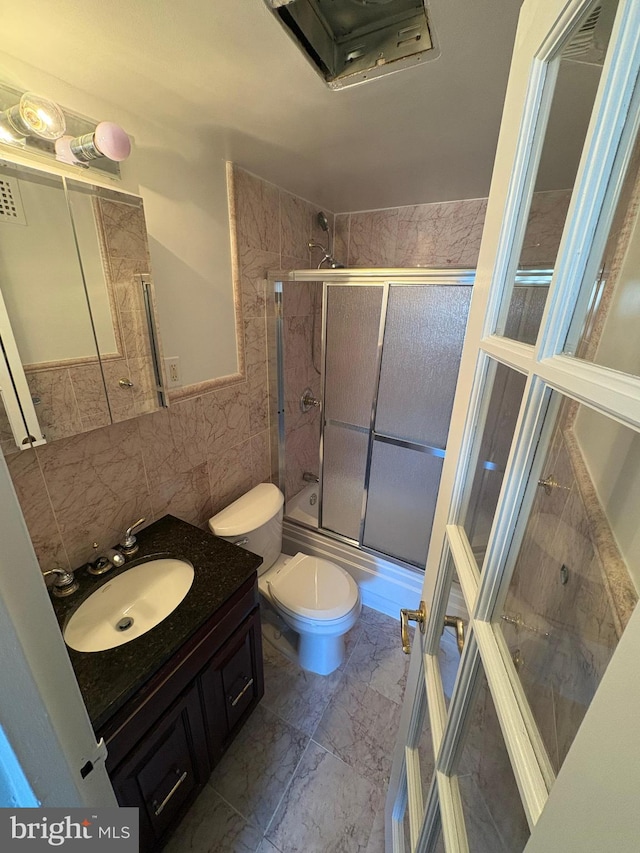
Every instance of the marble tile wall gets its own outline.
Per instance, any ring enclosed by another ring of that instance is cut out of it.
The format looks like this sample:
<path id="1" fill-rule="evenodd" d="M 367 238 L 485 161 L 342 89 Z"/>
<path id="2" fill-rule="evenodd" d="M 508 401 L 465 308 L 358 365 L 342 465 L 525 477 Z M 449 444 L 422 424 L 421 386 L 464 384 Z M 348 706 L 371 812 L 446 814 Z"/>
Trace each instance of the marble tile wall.
<path id="1" fill-rule="evenodd" d="M 109 396 L 113 411 L 124 420 L 103 427 L 105 412 L 100 400 L 87 396 L 81 405 L 65 407 L 67 423 L 79 421 L 95 428 L 81 435 L 64 437 L 43 447 L 14 454 L 8 463 L 42 569 L 58 565 L 74 568 L 91 557 L 93 541 L 105 548 L 116 543 L 127 525 L 143 514 L 151 521 L 168 511 L 201 526 L 208 517 L 257 483 L 274 477 L 277 463 L 273 450 L 275 424 L 270 409 L 268 376 L 274 369 L 273 353 L 268 354 L 267 327 L 274 319 L 274 301 L 265 284 L 267 268 L 306 268 L 317 265 L 317 250 L 308 251 L 309 240 L 325 243 L 326 236 L 316 223 L 318 207 L 234 166 L 233 172 L 234 222 L 246 370 L 239 381 L 173 403 L 170 408 L 127 422 L 128 408 Z M 482 200 L 337 216 L 335 253 L 355 264 L 475 263 L 485 206 Z M 308 383 L 314 394 L 319 393 L 318 379 L 311 363 L 310 333 L 313 322 L 313 286 L 294 285 L 286 299 L 286 321 L 291 343 L 289 449 L 293 448 L 289 489 L 296 491 L 304 469 L 316 473 L 319 423 L 316 411 L 303 420 L 293 416 L 297 396 Z M 123 219 L 109 202 L 101 202 L 110 274 L 123 327 L 135 331 L 125 354 L 131 375 L 142 357 L 136 330 L 141 314 L 131 282 L 149 261 L 132 213 Z M 78 366 L 76 384 L 87 380 L 94 365 Z M 105 368 L 119 378 L 121 364 Z M 144 400 L 135 400 L 136 411 L 144 411 Z"/>
<path id="2" fill-rule="evenodd" d="M 87 415 L 98 428 L 10 456 L 7 461 L 42 570 L 58 565 L 75 568 L 93 557 L 93 541 L 103 548 L 117 544 L 125 528 L 142 515 L 150 522 L 168 512 L 202 527 L 210 516 L 250 488 L 271 477 L 266 327 L 268 306 L 264 275 L 268 268 L 309 267 L 308 240 L 322 238 L 314 222 L 318 208 L 236 168 L 234 184 L 239 275 L 241 288 L 246 374 L 241 381 L 172 403 L 171 408 L 101 427 L 99 403 L 86 402 Z M 143 261 L 136 229 L 120 224 L 117 240 L 111 239 L 109 257 L 119 308 L 134 329 L 140 307 L 130 286 Z M 115 216 L 108 204 L 104 218 L 107 231 Z M 140 354 L 131 350 L 132 364 Z M 120 365 L 114 368 L 114 376 L 119 376 Z"/>
<path id="3" fill-rule="evenodd" d="M 319 475 L 319 449 L 321 420 L 319 408 L 313 408 L 306 412 L 301 411 L 300 400 L 304 389 L 310 389 L 313 397 L 319 400 L 321 395 L 320 367 L 321 357 L 322 282 L 285 282 L 283 289 L 284 398 L 285 404 L 285 434 L 286 462 L 285 495 L 288 500 L 297 494 L 306 484 L 303 478 L 303 472 Z"/>
<path id="4" fill-rule="evenodd" d="M 335 219 L 335 239 L 334 256 L 350 267 L 408 267 L 423 266 L 446 267 L 476 267 L 487 204 L 487 199 L 462 200 L 352 213 L 339 213 Z M 555 191 L 534 194 L 521 260 L 521 264 L 532 265 L 553 261 L 556 256 L 570 196 L 569 191 Z"/>

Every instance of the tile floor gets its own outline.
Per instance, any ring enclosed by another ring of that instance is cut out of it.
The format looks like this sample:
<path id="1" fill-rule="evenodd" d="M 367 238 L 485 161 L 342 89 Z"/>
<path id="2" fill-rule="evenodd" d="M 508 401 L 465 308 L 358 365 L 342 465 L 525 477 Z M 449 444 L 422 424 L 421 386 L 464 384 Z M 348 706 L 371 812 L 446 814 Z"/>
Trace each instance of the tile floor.
<path id="1" fill-rule="evenodd" d="M 307 673 L 268 643 L 264 643 L 265 695 L 206 785 L 166 848 L 167 853 L 353 853 L 384 853 L 384 803 L 409 659 L 401 651 L 398 621 L 364 607 L 361 618 L 347 637 L 346 660 L 337 672 L 325 677 Z M 267 611 L 265 621 L 278 617 Z"/>

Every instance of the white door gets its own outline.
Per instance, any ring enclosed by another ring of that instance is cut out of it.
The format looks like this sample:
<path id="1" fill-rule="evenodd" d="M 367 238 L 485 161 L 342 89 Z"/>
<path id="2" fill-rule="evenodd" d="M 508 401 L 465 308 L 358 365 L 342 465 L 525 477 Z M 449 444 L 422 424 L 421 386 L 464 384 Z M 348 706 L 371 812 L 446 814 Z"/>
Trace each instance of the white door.
<path id="1" fill-rule="evenodd" d="M 640 586 L 640 266 L 640 0 L 525 0 L 520 17 L 462 362 L 423 589 L 427 618 L 414 635 L 408 684 L 387 804 L 387 851 L 449 851 L 636 850 L 640 845 L 640 823 L 635 792 L 640 785 L 639 738 L 635 711 L 640 692 L 628 669 L 640 655 L 640 614 L 632 615 Z M 451 637 L 441 635 L 454 581 L 460 585 L 467 611 L 463 653 L 458 659 Z M 539 269 L 553 269 L 552 286 L 545 288 Z"/>

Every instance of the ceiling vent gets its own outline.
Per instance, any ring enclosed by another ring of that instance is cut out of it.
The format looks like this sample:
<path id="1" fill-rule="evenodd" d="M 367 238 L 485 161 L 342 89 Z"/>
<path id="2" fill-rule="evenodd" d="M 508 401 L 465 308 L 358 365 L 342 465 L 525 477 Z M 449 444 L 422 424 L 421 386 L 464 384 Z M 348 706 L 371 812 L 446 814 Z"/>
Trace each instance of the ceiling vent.
<path id="1" fill-rule="evenodd" d="M 330 88 L 337 89 L 375 79 L 383 75 L 410 67 L 437 56 L 432 39 L 423 0 L 264 0 L 324 79 Z"/>

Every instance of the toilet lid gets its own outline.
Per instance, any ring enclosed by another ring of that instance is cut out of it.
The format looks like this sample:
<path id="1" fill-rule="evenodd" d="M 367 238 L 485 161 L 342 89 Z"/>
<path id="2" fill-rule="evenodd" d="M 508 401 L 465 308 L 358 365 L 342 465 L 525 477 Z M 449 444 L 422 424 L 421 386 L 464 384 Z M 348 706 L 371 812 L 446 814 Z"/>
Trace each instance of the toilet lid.
<path id="1" fill-rule="evenodd" d="M 277 571 L 269 582 L 271 593 L 275 600 L 293 613 L 315 619 L 335 619 L 347 614 L 356 604 L 358 597 L 358 588 L 352 577 L 338 566 L 326 560 L 299 553 Z"/>

